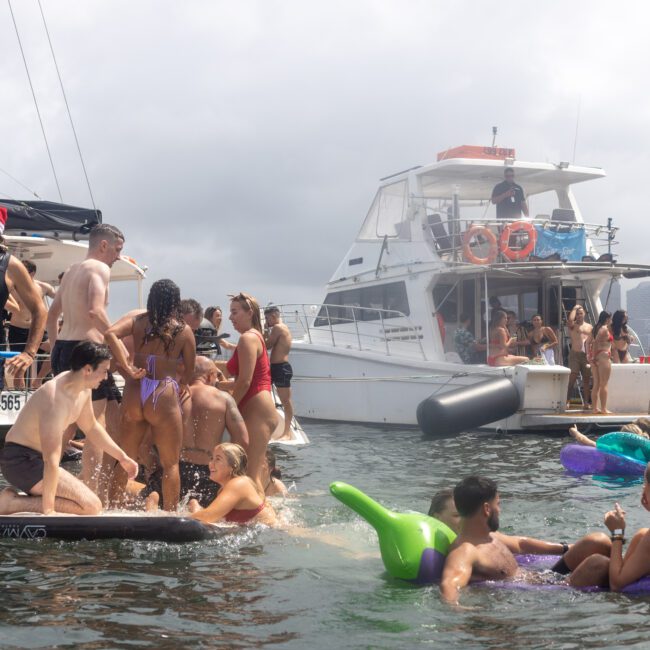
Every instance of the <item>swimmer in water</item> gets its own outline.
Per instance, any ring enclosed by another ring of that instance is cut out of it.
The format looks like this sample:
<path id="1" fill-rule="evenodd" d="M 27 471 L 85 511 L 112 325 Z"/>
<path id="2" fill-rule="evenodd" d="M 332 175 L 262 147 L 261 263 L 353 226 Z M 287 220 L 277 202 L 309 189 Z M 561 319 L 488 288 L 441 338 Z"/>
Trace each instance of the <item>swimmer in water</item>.
<path id="1" fill-rule="evenodd" d="M 650 435 L 648 433 L 648 418 L 640 418 L 632 423 L 624 425 L 620 428 L 620 432 L 627 432 L 632 433 L 646 439 L 650 439 Z M 587 446 L 596 447 L 597 443 L 580 432 L 575 424 L 569 429 L 570 436 L 574 439 L 576 443 Z"/>
<path id="2" fill-rule="evenodd" d="M 450 604 L 458 604 L 460 589 L 473 580 L 506 580 L 521 575 L 514 553 L 523 554 L 544 554 L 561 555 L 560 559 L 552 569 L 557 573 L 568 575 L 568 583 L 573 587 L 606 586 L 608 581 L 608 558 L 611 547 L 611 540 L 603 533 L 593 533 L 582 538 L 574 544 L 548 542 L 531 538 L 505 535 L 497 532 L 499 527 L 500 501 L 496 483 L 488 478 L 471 476 L 462 480 L 454 489 L 454 501 L 460 515 L 460 533 L 452 545 L 444 566 L 440 589 L 443 599 Z"/>
<path id="3" fill-rule="evenodd" d="M 455 504 L 453 490 L 448 488 L 436 492 L 432 498 L 429 510 L 428 515 L 447 525 L 452 530 L 458 534 L 460 531 L 460 525 L 461 519 Z"/>
<path id="4" fill-rule="evenodd" d="M 191 517 L 205 523 L 229 522 L 238 524 L 257 523 L 273 526 L 276 522 L 276 515 L 271 505 L 267 502 L 264 494 L 256 483 L 247 474 L 247 456 L 245 450 L 239 445 L 231 443 L 222 443 L 214 448 L 210 465 L 210 479 L 221 486 L 215 500 L 203 509 L 195 499 L 191 500 L 189 506 Z M 158 494 L 154 491 L 147 500 L 147 510 L 151 511 L 157 509 Z"/>
<path id="5" fill-rule="evenodd" d="M 264 486 L 265 495 L 270 497 L 275 496 L 286 496 L 290 493 L 281 479 L 281 472 L 276 466 L 276 457 L 274 452 L 271 448 L 267 448 L 266 455 L 266 461 L 263 470 L 263 474 L 262 478 Z"/>
<path id="6" fill-rule="evenodd" d="M 35 391 L 18 415 L 16 421 L 7 434 L 4 447 L 0 453 L 0 467 L 7 482 L 25 492 L 27 496 L 19 495 L 12 487 L 0 492 L 0 514 L 6 515 L 18 512 L 40 512 L 47 515 L 59 513 L 83 515 L 97 515 L 102 507 L 100 499 L 76 477 L 59 467 L 66 428 L 74 422 L 85 433 L 89 441 L 103 452 L 115 458 L 130 478 L 135 478 L 139 466 L 109 436 L 94 414 L 91 399 L 91 390 L 96 389 L 107 376 L 111 356 L 107 346 L 84 340 L 75 346 L 69 358 L 70 371 L 64 371 Z"/>

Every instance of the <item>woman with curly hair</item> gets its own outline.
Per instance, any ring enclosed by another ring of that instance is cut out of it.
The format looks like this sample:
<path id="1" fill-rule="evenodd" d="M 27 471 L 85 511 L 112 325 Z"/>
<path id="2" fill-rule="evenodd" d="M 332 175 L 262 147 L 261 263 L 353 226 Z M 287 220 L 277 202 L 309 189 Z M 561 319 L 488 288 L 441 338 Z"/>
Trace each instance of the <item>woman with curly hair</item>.
<path id="1" fill-rule="evenodd" d="M 125 316 L 106 331 L 105 339 L 111 350 L 125 380 L 122 408 L 120 444 L 134 458 L 150 426 L 162 470 L 162 505 L 167 510 L 175 510 L 178 504 L 180 491 L 179 463 L 183 424 L 181 397 L 187 394 L 195 363 L 195 340 L 190 327 L 185 324 L 181 315 L 180 289 L 173 281 L 166 279 L 154 282 L 149 293 L 146 312 L 135 316 Z M 134 351 L 132 363 L 128 358 L 125 347 L 119 340 L 131 336 L 133 341 Z M 121 472 L 112 479 L 119 488 L 125 488 L 124 477 Z M 178 376 L 180 367 L 183 375 Z"/>

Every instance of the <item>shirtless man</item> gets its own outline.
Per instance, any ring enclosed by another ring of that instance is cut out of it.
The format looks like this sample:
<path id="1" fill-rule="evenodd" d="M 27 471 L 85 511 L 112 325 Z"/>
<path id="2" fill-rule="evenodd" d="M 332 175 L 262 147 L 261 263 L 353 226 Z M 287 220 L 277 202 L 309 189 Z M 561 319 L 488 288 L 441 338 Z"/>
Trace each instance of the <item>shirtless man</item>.
<path id="1" fill-rule="evenodd" d="M 16 311 L 18 307 L 15 299 L 11 297 L 10 293 L 23 304 L 29 316 L 29 328 L 26 339 L 19 354 L 6 364 L 7 373 L 24 376 L 25 371 L 33 364 L 37 352 L 42 340 L 45 327 L 46 311 L 40 294 L 23 263 L 18 259 L 10 254 L 2 242 L 2 234 L 4 230 L 4 224 L 0 221 L 0 311 L 6 305 Z"/>
<path id="2" fill-rule="evenodd" d="M 5 515 L 20 512 L 40 512 L 46 515 L 60 513 L 84 515 L 97 515 L 101 510 L 101 503 L 98 497 L 78 479 L 59 466 L 65 430 L 75 421 L 89 439 L 101 450 L 114 457 L 132 479 L 137 474 L 137 464 L 115 444 L 95 417 L 91 404 L 91 390 L 97 387 L 106 376 L 110 361 L 110 352 L 106 346 L 85 341 L 78 344 L 70 355 L 70 371 L 64 372 L 34 392 L 18 415 L 16 421 L 7 434 L 4 447 L 0 453 L 0 469 L 9 484 L 24 491 L 27 495 L 20 495 L 12 487 L 0 492 L 0 513 Z"/>
<path id="3" fill-rule="evenodd" d="M 281 320 L 279 308 L 272 306 L 265 309 L 264 313 L 267 329 L 265 339 L 267 348 L 271 351 L 271 374 L 272 382 L 275 386 L 283 408 L 284 416 L 284 426 L 283 435 L 277 439 L 291 439 L 291 434 L 290 428 L 294 413 L 294 409 L 291 399 L 291 379 L 293 375 L 292 366 L 287 362 L 292 343 L 292 336 L 290 330 Z"/>
<path id="4" fill-rule="evenodd" d="M 583 405 L 585 409 L 589 408 L 591 394 L 591 369 L 587 357 L 585 344 L 592 332 L 592 325 L 585 322 L 585 311 L 583 307 L 576 304 L 568 315 L 567 324 L 570 333 L 571 349 L 569 355 L 569 362 L 570 374 L 568 388 L 567 400 L 570 399 L 576 381 L 579 374 L 582 374 L 583 394 Z"/>
<path id="5" fill-rule="evenodd" d="M 454 489 L 454 501 L 461 518 L 460 533 L 452 545 L 446 560 L 440 585 L 441 596 L 450 604 L 458 604 L 459 591 L 471 581 L 486 580 L 503 580 L 527 576 L 519 567 L 513 554 L 555 554 L 561 556 L 552 570 L 560 574 L 569 574 L 568 582 L 573 587 L 607 586 L 608 559 L 611 548 L 611 540 L 606 535 L 599 533 L 587 535 L 574 544 L 548 542 L 531 538 L 505 535 L 497 532 L 499 527 L 500 501 L 496 483 L 489 479 L 477 476 L 471 476 L 462 480 Z"/>
<path id="6" fill-rule="evenodd" d="M 47 330 L 52 348 L 51 357 L 53 371 L 56 376 L 69 368 L 72 351 L 80 340 L 88 340 L 101 344 L 110 323 L 106 310 L 111 266 L 119 259 L 124 242 L 124 235 L 115 227 L 108 224 L 98 224 L 90 230 L 88 251 L 84 261 L 73 265 L 66 270 L 47 316 Z M 119 402 L 121 396 L 110 371 L 106 377 L 92 393 L 93 409 L 100 423 L 104 426 L 108 400 Z M 97 469 L 101 463 L 101 454 L 90 441 L 84 447 L 81 479 L 97 491 Z M 58 329 L 58 319 L 62 312 L 65 316 L 60 333 Z"/>
<path id="7" fill-rule="evenodd" d="M 23 351 L 29 337 L 29 333 L 32 319 L 32 314 L 21 297 L 16 290 L 12 290 L 10 295 L 15 301 L 16 307 L 11 313 L 8 329 L 8 340 L 11 350 L 18 351 Z M 54 289 L 50 284 L 35 279 L 37 268 L 35 264 L 28 260 L 23 260 L 22 262 L 35 285 L 41 297 L 44 306 L 47 310 L 46 296 L 54 299 L 55 293 Z M 23 371 L 15 372 L 14 379 L 14 386 L 18 389 L 25 389 L 24 375 Z"/>
<path id="8" fill-rule="evenodd" d="M 205 508 L 216 498 L 219 485 L 210 480 L 209 464 L 212 457 L 212 450 L 222 442 L 224 430 L 228 430 L 230 441 L 247 448 L 249 441 L 246 426 L 234 400 L 231 395 L 214 387 L 218 374 L 217 368 L 214 362 L 205 356 L 196 356 L 193 380 L 189 386 L 191 401 L 189 422 L 184 424 L 180 465 L 181 487 L 180 494 L 182 500 L 187 494 L 197 499 L 200 505 Z M 160 495 L 162 472 L 158 471 L 152 476 L 145 494 L 155 491 Z"/>

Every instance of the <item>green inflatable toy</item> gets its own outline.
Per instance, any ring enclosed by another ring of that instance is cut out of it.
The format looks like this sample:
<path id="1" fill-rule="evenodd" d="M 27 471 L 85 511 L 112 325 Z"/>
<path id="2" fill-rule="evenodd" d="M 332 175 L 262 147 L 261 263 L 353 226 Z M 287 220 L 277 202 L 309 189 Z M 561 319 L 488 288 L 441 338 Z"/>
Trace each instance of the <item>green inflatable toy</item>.
<path id="1" fill-rule="evenodd" d="M 456 535 L 450 528 L 440 521 L 426 515 L 397 513 L 387 509 L 351 485 L 341 482 L 335 482 L 330 485 L 331 494 L 366 520 L 377 531 L 382 560 L 388 573 L 394 577 L 419 583 L 429 583 L 438 581 L 441 577 L 446 555 Z"/>
<path id="2" fill-rule="evenodd" d="M 602 436 L 596 441 L 597 448 L 603 451 L 634 459 L 645 463 L 650 462 L 650 440 L 644 438 L 631 432 L 612 432 Z"/>

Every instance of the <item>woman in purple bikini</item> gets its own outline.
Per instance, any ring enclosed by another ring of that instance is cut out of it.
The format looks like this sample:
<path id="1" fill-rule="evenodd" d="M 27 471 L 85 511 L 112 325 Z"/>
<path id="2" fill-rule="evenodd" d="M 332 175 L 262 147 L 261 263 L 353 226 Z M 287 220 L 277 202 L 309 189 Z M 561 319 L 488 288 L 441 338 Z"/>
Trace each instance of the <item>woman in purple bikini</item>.
<path id="1" fill-rule="evenodd" d="M 179 463 L 183 424 L 181 397 L 189 393 L 187 388 L 193 373 L 196 355 L 195 340 L 191 329 L 183 321 L 180 309 L 180 290 L 174 282 L 165 278 L 154 283 L 150 290 L 147 303 L 147 311 L 137 316 L 119 319 L 105 334 L 105 341 L 109 345 L 125 379 L 125 384 L 122 407 L 120 444 L 134 458 L 149 427 L 152 434 L 152 442 L 156 447 L 163 472 L 162 483 L 162 504 L 165 510 L 175 510 L 178 504 L 180 491 Z M 134 346 L 133 362 L 129 361 L 125 348 L 119 340 L 132 335 Z M 124 491 L 125 483 L 123 473 L 119 471 L 113 478 L 114 485 Z"/>

